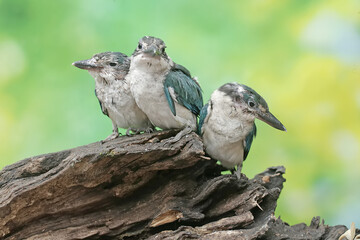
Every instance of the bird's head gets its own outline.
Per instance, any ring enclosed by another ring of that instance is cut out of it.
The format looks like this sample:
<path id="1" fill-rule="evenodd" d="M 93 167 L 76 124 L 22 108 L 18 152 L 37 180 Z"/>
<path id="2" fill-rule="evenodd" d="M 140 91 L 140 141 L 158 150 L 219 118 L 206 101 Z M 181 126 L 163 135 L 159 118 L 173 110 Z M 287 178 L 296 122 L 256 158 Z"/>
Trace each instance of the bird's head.
<path id="1" fill-rule="evenodd" d="M 171 64 L 171 60 L 168 56 L 165 51 L 166 46 L 163 40 L 155 37 L 145 36 L 139 40 L 138 45 L 134 52 L 132 56 L 132 61 L 134 66 L 136 65 L 137 68 L 145 67 L 147 71 L 161 72 L 168 69 Z"/>
<path id="2" fill-rule="evenodd" d="M 91 75 L 96 76 L 100 76 L 104 78 L 109 78 L 109 77 L 117 79 L 123 79 L 128 72 L 130 63 L 129 59 L 126 55 L 119 52 L 104 52 L 96 54 L 91 58 L 86 60 L 77 61 L 73 63 L 74 66 L 84 70 L 88 70 Z"/>
<path id="3" fill-rule="evenodd" d="M 160 39 L 155 37 L 149 36 L 144 36 L 144 37 L 140 39 L 138 45 L 133 54 L 134 55 L 143 54 L 149 57 L 161 57 L 168 58 L 168 57 L 165 51 L 166 46 L 163 40 Z"/>
<path id="4" fill-rule="evenodd" d="M 286 131 L 286 129 L 282 123 L 269 111 L 269 108 L 265 100 L 255 91 L 251 88 L 247 86 L 241 84 L 235 83 L 228 83 L 217 89 L 230 99 L 233 104 L 235 108 L 241 110 L 240 115 L 248 119 L 252 119 L 256 118 L 279 130 Z"/>

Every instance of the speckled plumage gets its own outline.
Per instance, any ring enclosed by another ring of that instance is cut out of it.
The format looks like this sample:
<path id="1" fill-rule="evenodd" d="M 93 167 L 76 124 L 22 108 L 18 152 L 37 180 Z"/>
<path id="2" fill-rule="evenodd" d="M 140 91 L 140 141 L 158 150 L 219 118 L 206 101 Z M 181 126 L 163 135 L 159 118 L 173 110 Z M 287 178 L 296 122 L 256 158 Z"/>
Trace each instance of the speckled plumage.
<path id="1" fill-rule="evenodd" d="M 188 127 L 196 131 L 197 121 L 197 117 L 202 107 L 202 96 L 200 87 L 195 80 L 191 78 L 188 70 L 183 67 L 176 64 L 168 57 L 165 51 L 165 43 L 160 39 L 152 37 L 144 37 L 139 42 L 139 46 L 132 55 L 129 73 L 125 79 L 130 82 L 131 91 L 139 108 L 146 114 L 154 126 L 164 129 L 182 129 Z"/>
<path id="2" fill-rule="evenodd" d="M 236 83 L 228 83 L 213 92 L 209 103 L 205 105 L 200 114 L 199 125 L 199 132 L 202 136 L 206 153 L 215 159 L 220 161 L 225 168 L 231 169 L 237 166 L 238 168 L 236 174 L 240 179 L 240 174 L 242 163 L 246 158 L 249 152 L 253 139 L 256 134 L 255 118 L 259 118 L 274 127 L 281 130 L 285 130 L 285 127 L 270 113 L 267 105 L 264 99 L 252 89 L 244 85 Z"/>
<path id="3" fill-rule="evenodd" d="M 117 52 L 106 52 L 102 53 L 96 54 L 90 59 L 76 62 L 73 64 L 78 67 L 89 71 L 95 80 L 95 93 L 99 101 L 103 113 L 111 119 L 113 124 L 113 133 L 106 139 L 109 140 L 118 136 L 118 128 L 122 128 L 134 131 L 142 131 L 151 129 L 152 125 L 147 117 L 138 107 L 131 93 L 129 82 L 125 81 L 125 77 L 128 73 L 130 65 L 130 59 L 124 54 Z"/>

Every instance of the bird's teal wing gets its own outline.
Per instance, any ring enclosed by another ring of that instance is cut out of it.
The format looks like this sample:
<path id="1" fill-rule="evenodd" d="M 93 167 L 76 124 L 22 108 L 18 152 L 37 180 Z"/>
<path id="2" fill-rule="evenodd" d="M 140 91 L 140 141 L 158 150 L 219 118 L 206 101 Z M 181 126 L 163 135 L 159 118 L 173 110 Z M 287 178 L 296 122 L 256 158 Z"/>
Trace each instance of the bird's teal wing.
<path id="1" fill-rule="evenodd" d="M 189 70 L 183 66 L 179 64 L 176 64 L 176 62 L 173 68 L 175 70 L 179 70 L 181 71 L 186 75 L 191 78 L 191 74 Z"/>
<path id="2" fill-rule="evenodd" d="M 174 68 L 168 73 L 164 82 L 164 92 L 172 112 L 176 117 L 176 110 L 174 100 L 178 103 L 188 109 L 194 114 L 198 116 L 203 106 L 203 102 L 202 91 L 199 85 L 195 80 L 191 78 L 190 73 L 186 68 L 180 65 L 176 64 Z"/>
<path id="3" fill-rule="evenodd" d="M 203 108 L 201 109 L 200 114 L 198 128 L 198 133 L 201 137 L 202 135 L 201 129 L 204 123 L 205 119 L 208 114 L 208 108 L 209 104 L 205 104 Z"/>
<path id="4" fill-rule="evenodd" d="M 253 139 L 256 136 L 257 130 L 255 123 L 254 122 L 253 129 L 246 137 L 244 143 L 244 160 L 246 159 L 250 150 Z"/>

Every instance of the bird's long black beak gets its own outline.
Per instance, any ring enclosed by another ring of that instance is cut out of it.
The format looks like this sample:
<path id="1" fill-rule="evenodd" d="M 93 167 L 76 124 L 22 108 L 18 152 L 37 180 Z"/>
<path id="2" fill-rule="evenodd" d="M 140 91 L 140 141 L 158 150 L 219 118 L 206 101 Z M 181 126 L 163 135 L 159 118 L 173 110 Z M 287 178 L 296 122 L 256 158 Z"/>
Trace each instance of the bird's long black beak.
<path id="1" fill-rule="evenodd" d="M 91 60 L 93 59 L 87 59 L 89 60 L 85 60 L 77 61 L 73 63 L 72 64 L 72 65 L 81 69 L 88 70 L 99 68 L 100 67 Z"/>
<path id="2" fill-rule="evenodd" d="M 161 55 L 161 51 L 160 50 L 157 46 L 151 45 L 145 49 L 144 50 L 143 52 L 151 56 L 152 57 L 158 56 Z"/>
<path id="3" fill-rule="evenodd" d="M 283 131 L 287 131 L 285 127 L 273 114 L 268 111 L 262 112 L 264 111 L 258 111 L 256 116 L 259 120 L 263 121 L 269 125 L 275 128 Z"/>

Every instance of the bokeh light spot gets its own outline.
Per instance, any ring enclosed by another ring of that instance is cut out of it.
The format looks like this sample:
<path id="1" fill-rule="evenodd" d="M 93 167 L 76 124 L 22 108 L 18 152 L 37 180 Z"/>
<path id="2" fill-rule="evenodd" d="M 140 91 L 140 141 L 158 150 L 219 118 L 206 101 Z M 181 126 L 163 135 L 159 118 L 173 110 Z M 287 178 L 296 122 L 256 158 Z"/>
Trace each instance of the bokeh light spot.
<path id="1" fill-rule="evenodd" d="M 341 160 L 350 161 L 357 159 L 359 152 L 359 142 L 357 138 L 351 132 L 344 130 L 342 131 L 338 131 L 333 134 L 332 140 L 332 144 L 335 151 L 335 152 Z"/>
<path id="2" fill-rule="evenodd" d="M 12 40 L 8 40 L 0 42 L 0 84 L 6 82 L 11 79 L 17 76 L 23 72 L 25 67 L 25 58 L 24 53 L 22 49 L 17 42 L 16 42 Z"/>

